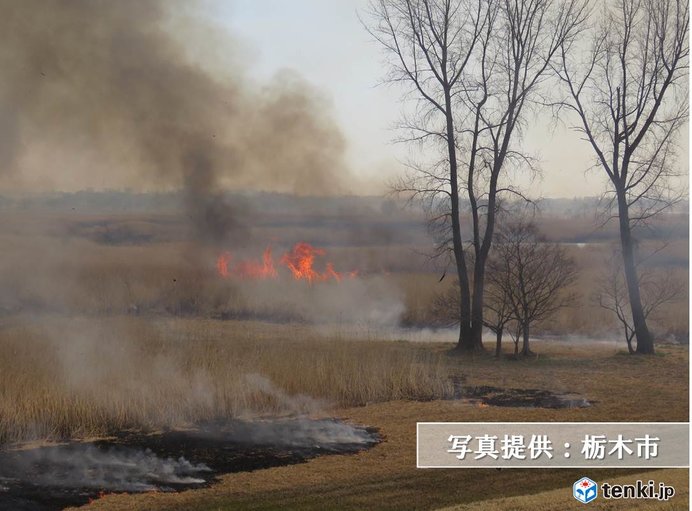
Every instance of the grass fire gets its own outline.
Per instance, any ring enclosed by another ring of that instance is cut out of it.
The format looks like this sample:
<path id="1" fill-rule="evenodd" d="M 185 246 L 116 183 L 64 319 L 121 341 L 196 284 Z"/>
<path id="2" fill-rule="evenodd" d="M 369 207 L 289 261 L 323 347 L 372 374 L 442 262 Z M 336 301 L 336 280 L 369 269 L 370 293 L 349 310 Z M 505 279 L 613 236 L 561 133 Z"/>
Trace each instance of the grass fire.
<path id="1" fill-rule="evenodd" d="M 353 270 L 345 274 L 336 271 L 332 262 L 326 262 L 322 271 L 315 268 L 316 258 L 326 255 L 325 249 L 316 248 L 305 242 L 300 242 L 295 244 L 290 251 L 284 253 L 279 260 L 279 264 L 288 270 L 295 280 L 303 280 L 309 283 L 333 280 L 339 282 L 344 278 L 355 278 L 358 274 L 358 270 Z M 226 250 L 218 257 L 216 265 L 219 276 L 226 278 L 234 277 L 242 279 L 279 279 L 279 274 L 274 263 L 271 246 L 268 246 L 264 251 L 260 262 L 252 260 L 240 260 L 234 263 L 232 253 Z"/>
<path id="2" fill-rule="evenodd" d="M 596 2 L 585 0 L 358 0 L 340 2 L 181 0 L 0 0 L 0 510 L 37 511 L 72 509 L 145 511 L 422 509 L 436 511 L 578 509 L 571 485 L 587 475 L 599 484 L 654 480 L 676 489 L 670 502 L 609 500 L 607 509 L 685 509 L 689 495 L 688 469 L 654 469 L 652 463 L 566 468 L 560 441 L 547 469 L 469 470 L 459 449 L 441 449 L 457 470 L 419 469 L 418 423 L 686 422 L 689 417 L 689 203 L 687 194 L 689 10 L 684 0 Z M 500 469 L 502 437 L 495 439 Z M 579 457 L 575 440 L 570 463 Z"/>

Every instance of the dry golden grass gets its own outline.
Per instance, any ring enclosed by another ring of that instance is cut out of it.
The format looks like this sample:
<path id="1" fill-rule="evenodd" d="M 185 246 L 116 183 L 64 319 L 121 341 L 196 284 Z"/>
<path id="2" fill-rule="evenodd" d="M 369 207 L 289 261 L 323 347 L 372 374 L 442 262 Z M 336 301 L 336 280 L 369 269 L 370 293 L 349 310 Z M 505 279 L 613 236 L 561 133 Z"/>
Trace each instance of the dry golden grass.
<path id="1" fill-rule="evenodd" d="M 683 509 L 688 509 L 689 496 L 688 479 L 688 470 L 668 469 L 606 479 L 609 484 L 634 484 L 635 480 L 663 482 L 667 485 L 676 488 L 676 495 L 667 502 L 645 499 L 604 500 L 600 498 L 589 507 L 597 506 L 598 510 L 626 510 L 647 511 L 651 510 L 670 511 L 679 511 Z M 576 500 L 570 495 L 569 488 L 562 488 L 534 494 L 507 498 L 490 499 L 466 505 L 446 507 L 438 511 L 553 511 L 557 509 L 567 511 L 584 510 L 584 505 Z"/>
<path id="2" fill-rule="evenodd" d="M 653 479 L 674 484 L 680 498 L 672 509 L 686 509 L 684 501 L 688 490 L 686 470 L 655 472 L 640 476 L 641 470 L 594 469 L 585 474 L 583 469 L 529 469 L 525 470 L 463 469 L 416 469 L 416 421 L 512 422 L 518 421 L 686 421 L 688 416 L 688 350 L 677 347 L 662 347 L 656 357 L 630 357 L 601 346 L 575 346 L 546 343 L 536 347 L 542 354 L 538 359 L 519 361 L 496 361 L 485 356 L 472 359 L 449 358 L 450 363 L 466 376 L 469 385 L 490 384 L 512 387 L 533 387 L 577 391 L 595 402 L 592 407 L 581 409 L 559 409 L 480 407 L 456 400 L 422 402 L 396 401 L 334 411 L 334 415 L 359 423 L 378 427 L 386 441 L 369 450 L 353 455 L 320 457 L 303 464 L 222 476 L 220 482 L 209 488 L 175 494 L 109 495 L 93 503 L 88 509 L 112 511 L 208 511 L 297 509 L 302 510 L 392 510 L 411 509 L 432 510 L 454 505 L 475 504 L 477 509 L 484 509 L 485 501 L 541 494 L 553 490 L 562 496 L 557 502 L 570 501 L 572 483 L 586 474 L 596 481 L 609 481 L 621 478 L 628 482 L 651 475 Z M 526 497 L 526 502 L 544 507 L 518 509 L 562 509 L 561 504 L 551 507 L 555 494 L 548 493 L 534 498 Z M 618 509 L 630 509 L 625 500 Z"/>
<path id="3" fill-rule="evenodd" d="M 485 355 L 471 362 L 446 355 L 449 346 L 349 339 L 345 334 L 329 333 L 303 325 L 193 319 L 51 317 L 38 320 L 19 317 L 4 321 L 0 329 L 0 348 L 6 355 L 0 359 L 0 439 L 4 442 L 23 439 L 100 435 L 122 428 L 156 428 L 211 418 L 255 414 L 284 414 L 402 399 L 428 400 L 449 397 L 454 394 L 449 375 L 462 374 L 476 385 L 511 385 L 581 393 L 599 404 L 606 420 L 685 420 L 687 416 L 687 349 L 664 346 L 656 357 L 630 357 L 612 348 L 598 348 L 594 357 L 592 344 L 535 342 L 538 359 L 497 361 Z M 635 407 L 606 410 L 612 393 L 628 400 L 634 393 L 662 406 Z M 649 382 L 643 389 L 637 381 Z"/>
<path id="4" fill-rule="evenodd" d="M 442 354 L 418 346 L 401 343 L 356 342 L 332 337 L 325 337 L 304 326 L 197 320 L 159 320 L 129 317 L 102 319 L 56 317 L 33 320 L 26 318 L 6 319 L 0 328 L 0 349 L 6 355 L 0 358 L 0 441 L 38 438 L 57 438 L 98 435 L 125 428 L 155 428 L 211 418 L 258 414 L 280 414 L 317 411 L 330 406 L 346 406 L 401 399 L 440 399 L 452 395 L 448 366 Z"/>
<path id="5" fill-rule="evenodd" d="M 125 314 L 135 309 L 143 313 L 205 317 L 298 319 L 301 313 L 285 303 L 267 299 L 273 292 L 247 293 L 246 282 L 223 281 L 215 273 L 215 260 L 222 247 L 211 248 L 191 243 L 181 218 L 174 215 L 96 215 L 31 213 L 8 215 L 0 229 L 0 242 L 4 248 L 0 256 L 0 313 L 36 313 Z M 451 271 L 440 283 L 441 274 L 425 264 L 426 241 L 418 238 L 386 244 L 386 232 L 368 231 L 367 245 L 361 239 L 337 240 L 333 229 L 312 225 L 316 218 L 309 215 L 286 229 L 261 225 L 254 234 L 255 246 L 248 250 L 247 257 L 257 257 L 268 243 L 278 240 L 286 246 L 302 239 L 309 239 L 317 245 L 327 247 L 328 257 L 339 270 L 359 269 L 364 276 L 376 274 L 395 289 L 405 307 L 401 319 L 402 325 L 431 326 L 438 320 L 431 305 L 436 295 L 444 293 L 455 280 Z M 596 336 L 619 335 L 619 326 L 612 314 L 599 307 L 593 299 L 613 240 L 610 232 L 601 243 L 566 245 L 568 251 L 576 260 L 581 271 L 574 289 L 580 297 L 577 303 L 531 329 L 536 334 Z M 668 305 L 651 318 L 651 328 L 659 338 L 674 337 L 684 340 L 689 329 L 686 296 L 678 302 Z M 675 239 L 670 242 L 648 262 L 660 269 L 671 269 L 681 281 L 687 282 L 688 240 Z M 587 217 L 576 219 L 546 218 L 541 222 L 553 239 L 585 236 L 595 228 Z M 106 244 L 93 237 L 93 230 L 106 229 L 110 224 L 133 230 L 133 244 Z M 660 242 L 644 240 L 640 248 L 643 253 L 651 253 L 664 246 Z M 680 220 L 670 216 L 671 222 Z"/>
<path id="6" fill-rule="evenodd" d="M 227 475 L 211 488 L 177 494 L 115 495 L 97 500 L 90 508 L 114 511 L 124 510 L 361 509 L 431 509 L 474 502 L 481 510 L 488 497 L 520 498 L 516 505 L 547 506 L 555 494 L 521 498 L 552 491 L 567 492 L 582 470 L 468 470 L 420 470 L 415 468 L 415 421 L 685 421 L 688 417 L 688 352 L 684 347 L 662 346 L 655 357 L 630 357 L 610 348 L 572 343 L 535 342 L 536 359 L 497 361 L 485 355 L 466 360 L 447 355 L 454 336 L 444 345 L 381 342 L 372 336 L 365 342 L 307 325 L 209 320 L 223 313 L 281 317 L 282 310 L 269 307 L 263 297 L 250 299 L 214 275 L 215 251 L 189 250 L 188 233 L 129 217 L 128 228 L 154 235 L 152 244 L 111 246 L 93 242 L 94 231 L 75 233 L 66 228 L 86 218 L 54 219 L 49 213 L 43 218 L 20 217 L 1 226 L 0 291 L 0 350 L 0 443 L 22 439 L 101 435 L 122 428 L 157 428 L 220 416 L 288 413 L 318 410 L 380 428 L 386 442 L 358 455 L 322 457 L 300 465 Z M 290 243 L 309 236 L 324 240 L 337 269 L 359 268 L 374 272 L 393 272 L 383 277 L 403 290 L 406 323 L 420 325 L 431 324 L 430 298 L 453 283 L 450 275 L 439 283 L 439 273 L 421 272 L 422 258 L 412 255 L 418 238 L 390 245 L 344 244 L 341 233 L 330 227 L 279 228 L 258 230 L 256 238 Z M 595 403 L 591 408 L 566 410 L 479 408 L 456 400 L 438 400 L 453 393 L 448 375 L 464 375 L 469 385 L 539 388 L 580 393 Z M 610 335 L 615 326 L 610 316 L 589 301 L 605 246 L 569 247 L 584 270 L 579 286 L 583 301 L 533 330 L 538 333 L 576 334 L 594 337 Z M 688 332 L 687 305 L 683 302 L 664 310 L 656 332 Z M 683 242 L 674 244 L 657 259 L 661 265 L 675 266 L 686 281 L 687 248 Z M 594 470 L 589 475 L 601 481 L 625 474 L 635 480 L 634 471 Z M 571 222 L 553 223 L 553 235 L 577 235 L 589 231 L 583 225 L 570 234 Z M 680 495 L 686 493 L 686 470 L 670 475 Z M 141 316 L 122 316 L 135 305 Z"/>

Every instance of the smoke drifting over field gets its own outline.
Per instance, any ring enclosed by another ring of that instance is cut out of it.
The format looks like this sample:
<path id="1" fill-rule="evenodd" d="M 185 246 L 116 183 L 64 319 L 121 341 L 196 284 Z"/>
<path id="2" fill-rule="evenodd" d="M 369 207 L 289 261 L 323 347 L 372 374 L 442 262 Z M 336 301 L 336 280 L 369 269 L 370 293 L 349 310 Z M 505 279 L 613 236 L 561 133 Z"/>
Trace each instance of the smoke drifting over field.
<path id="1" fill-rule="evenodd" d="M 0 193 L 128 189 L 138 192 L 182 190 L 182 201 L 164 213 L 152 213 L 154 237 L 139 232 L 143 220 L 129 210 L 121 214 L 129 227 L 112 229 L 112 214 L 69 207 L 56 217 L 40 207 L 30 211 L 0 207 L 8 222 L 0 231 L 0 242 L 7 248 L 0 257 L 0 318 L 14 318 L 17 331 L 0 324 L 2 345 L 18 343 L 9 362 L 20 376 L 17 396 L 0 398 L 5 417 L 0 426 L 0 444 L 34 438 L 69 438 L 125 431 L 198 426 L 203 421 L 323 413 L 335 400 L 318 385 L 296 392 L 282 375 L 285 367 L 295 370 L 288 348 L 251 348 L 234 336 L 213 340 L 205 326 L 210 319 L 244 319 L 326 324 L 342 322 L 395 325 L 404 308 L 397 287 L 359 269 L 320 261 L 315 270 L 334 281 L 296 281 L 284 266 L 278 281 L 261 283 L 217 276 L 214 262 L 219 253 L 233 252 L 234 264 L 257 247 L 283 243 L 286 252 L 325 219 L 318 213 L 305 225 L 303 206 L 290 217 L 280 205 L 271 217 L 263 208 L 275 199 L 258 191 L 300 196 L 334 196 L 350 192 L 353 180 L 344 162 L 345 140 L 329 113 L 328 101 L 296 74 L 285 70 L 263 85 L 247 79 L 239 47 L 230 36 L 204 20 L 196 4 L 175 0 L 0 0 Z M 37 485 L 77 488 L 86 479 L 91 487 L 132 491 L 205 483 L 207 467 L 195 458 L 170 457 L 140 449 L 105 449 L 85 446 L 43 451 L 16 466 L 26 474 L 43 465 L 46 476 Z M 333 448 L 361 449 L 374 443 L 371 434 L 333 421 L 315 423 L 303 418 L 294 423 L 254 425 L 223 432 L 214 442 L 265 443 L 322 452 L 330 440 Z M 381 392 L 406 397 L 419 375 L 396 376 L 397 386 L 368 384 L 353 402 L 369 402 Z M 161 317 L 200 319 L 193 332 L 180 333 L 180 322 L 161 331 L 152 325 Z M 299 371 L 309 380 L 334 373 L 320 368 L 318 355 L 310 354 L 310 363 Z M 57 329 L 36 328 L 45 314 L 65 319 Z M 48 403 L 42 390 L 31 389 L 58 389 L 70 398 Z M 0 473 L 0 508 L 18 482 L 3 489 L 8 473 Z M 350 365 L 361 379 L 367 363 L 359 359 Z M 124 328 L 113 328 L 113 316 L 121 317 Z M 379 380 L 383 370 L 374 364 L 371 372 Z M 272 229 L 291 241 L 276 242 Z M 278 349 L 275 363 L 261 362 Z M 350 281 L 340 273 L 353 270 Z M 86 237 L 80 228 L 98 236 Z"/>
<path id="2" fill-rule="evenodd" d="M 108 492 L 177 491 L 212 484 L 220 474 L 299 463 L 318 455 L 355 452 L 371 447 L 381 440 L 374 430 L 333 420 L 289 419 L 291 420 L 233 421 L 221 425 L 213 423 L 202 424 L 198 429 L 171 431 L 150 435 L 124 433 L 113 439 L 29 448 L 0 453 L 0 508 L 7 509 L 51 510 L 81 505 Z"/>
<path id="3" fill-rule="evenodd" d="M 247 303 L 254 303 L 257 310 L 265 309 L 270 316 L 272 310 L 312 324 L 352 325 L 391 328 L 398 325 L 405 308 L 402 292 L 395 284 L 378 275 L 366 277 L 358 277 L 340 282 L 319 282 L 312 285 L 290 280 L 281 280 L 263 283 L 243 283 L 242 293 Z"/>
<path id="4" fill-rule="evenodd" d="M 175 459 L 158 457 L 150 451 L 144 451 L 120 447 L 102 450 L 88 444 L 77 444 L 60 447 L 38 449 L 33 451 L 21 452 L 15 456 L 16 460 L 10 460 L 12 472 L 4 469 L 4 475 L 22 476 L 38 487 L 85 488 L 138 492 L 157 490 L 160 485 L 191 485 L 205 483 L 204 477 L 212 470 L 203 463 L 194 464 L 182 457 Z M 42 472 L 36 467 L 47 467 Z M 33 473 L 33 479 L 29 479 L 28 475 Z M 0 483 L 5 478 L 0 475 Z M 0 490 L 0 499 L 4 498 Z"/>
<path id="5" fill-rule="evenodd" d="M 241 49 L 233 37 L 203 18 L 202 4 L 177 1 L 30 0 L 26 1 L 0 0 L 0 189 L 42 190 L 127 187 L 139 190 L 182 189 L 185 215 L 190 227 L 184 258 L 200 269 L 207 263 L 208 250 L 235 249 L 271 241 L 255 238 L 250 219 L 259 213 L 255 202 L 227 195 L 228 189 L 263 190 L 301 195 L 332 195 L 347 192 L 352 180 L 344 161 L 345 141 L 329 113 L 328 103 L 309 84 L 290 71 L 280 72 L 270 83 L 258 84 L 246 77 Z M 54 296 L 57 287 L 64 289 L 76 286 L 52 285 L 60 269 L 50 268 L 35 294 Z M 63 244 L 59 249 L 51 244 L 43 252 L 70 254 L 73 248 Z M 174 278 L 177 288 L 192 284 Z"/>
<path id="6" fill-rule="evenodd" d="M 1 0 L 0 5 L 0 114 L 0 184 L 41 190 L 116 187 L 184 189 L 189 213 L 199 235 L 214 240 L 230 235 L 243 235 L 243 208 L 224 202 L 219 193 L 223 187 L 260 189 L 303 194 L 333 194 L 345 191 L 344 141 L 339 130 L 325 112 L 328 108 L 317 92 L 291 72 L 280 73 L 270 84 L 258 85 L 244 78 L 242 58 L 231 38 L 201 21 L 187 2 L 154 0 L 150 1 L 31 0 L 25 1 Z"/>

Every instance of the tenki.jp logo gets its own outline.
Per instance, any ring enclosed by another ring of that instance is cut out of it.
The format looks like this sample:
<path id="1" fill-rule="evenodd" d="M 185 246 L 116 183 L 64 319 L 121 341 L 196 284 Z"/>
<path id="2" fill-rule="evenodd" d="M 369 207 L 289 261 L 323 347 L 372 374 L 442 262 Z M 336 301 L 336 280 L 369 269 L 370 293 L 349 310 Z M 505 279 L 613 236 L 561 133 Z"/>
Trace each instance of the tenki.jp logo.
<path id="1" fill-rule="evenodd" d="M 590 502 L 596 499 L 598 495 L 598 487 L 597 483 L 586 477 L 584 477 L 573 484 L 573 495 L 575 499 L 585 504 Z"/>

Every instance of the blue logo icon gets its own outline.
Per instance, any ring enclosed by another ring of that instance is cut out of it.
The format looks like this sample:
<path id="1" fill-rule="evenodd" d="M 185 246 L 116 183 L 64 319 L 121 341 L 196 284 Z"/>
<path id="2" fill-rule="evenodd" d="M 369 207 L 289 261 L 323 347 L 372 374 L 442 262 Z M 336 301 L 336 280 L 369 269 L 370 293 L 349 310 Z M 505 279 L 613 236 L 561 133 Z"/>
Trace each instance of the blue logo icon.
<path id="1" fill-rule="evenodd" d="M 598 487 L 597 483 L 586 477 L 584 477 L 573 484 L 573 495 L 575 499 L 585 504 L 590 502 L 596 499 L 598 495 Z"/>

